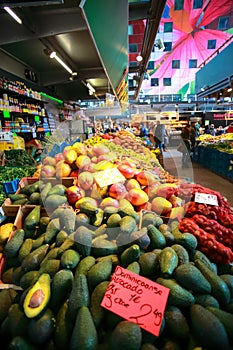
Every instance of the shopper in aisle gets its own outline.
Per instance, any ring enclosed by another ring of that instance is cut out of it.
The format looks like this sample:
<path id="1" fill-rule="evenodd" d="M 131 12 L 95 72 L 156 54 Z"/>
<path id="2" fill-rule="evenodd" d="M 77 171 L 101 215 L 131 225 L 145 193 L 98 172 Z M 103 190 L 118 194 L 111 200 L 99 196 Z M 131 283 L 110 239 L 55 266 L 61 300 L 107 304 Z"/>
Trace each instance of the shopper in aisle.
<path id="1" fill-rule="evenodd" d="M 162 145 L 164 153 L 165 152 L 167 151 L 167 149 L 169 142 L 169 135 L 168 130 L 165 124 L 162 125 L 164 129 L 164 136 Z"/>
<path id="2" fill-rule="evenodd" d="M 164 142 L 165 129 L 161 123 L 159 122 L 161 121 L 157 121 L 155 130 L 154 131 L 154 137 L 155 143 L 155 147 L 160 149 L 161 153 L 163 149 L 163 146 L 162 146 Z"/>
<path id="3" fill-rule="evenodd" d="M 147 137 L 148 135 L 148 130 L 145 124 L 145 123 L 142 122 L 141 124 L 140 131 L 140 137 Z"/>
<path id="4" fill-rule="evenodd" d="M 181 133 L 181 137 L 182 145 L 181 149 L 182 155 L 182 167 L 187 167 L 190 159 L 191 146 L 190 135 L 190 127 L 191 126 L 187 125 L 183 127 Z"/>
<path id="5" fill-rule="evenodd" d="M 192 160 L 192 157 L 195 145 L 196 145 L 196 132 L 195 123 L 191 123 L 190 130 L 190 155 Z"/>
<path id="6" fill-rule="evenodd" d="M 155 146 L 154 134 L 155 124 L 156 123 L 152 122 L 149 124 L 148 132 L 148 136 L 150 141 L 153 146 Z"/>
<path id="7" fill-rule="evenodd" d="M 216 136 L 216 130 L 214 124 L 211 124 L 210 127 L 209 132 L 211 136 Z"/>

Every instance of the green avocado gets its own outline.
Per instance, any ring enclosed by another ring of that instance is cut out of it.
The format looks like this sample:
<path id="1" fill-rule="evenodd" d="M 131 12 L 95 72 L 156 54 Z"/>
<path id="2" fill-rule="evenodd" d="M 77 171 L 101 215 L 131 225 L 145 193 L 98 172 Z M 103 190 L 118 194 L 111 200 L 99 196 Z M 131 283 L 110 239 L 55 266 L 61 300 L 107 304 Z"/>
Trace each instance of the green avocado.
<path id="1" fill-rule="evenodd" d="M 35 284 L 30 288 L 24 300 L 23 307 L 25 313 L 28 318 L 33 318 L 37 316 L 44 310 L 48 303 L 50 299 L 51 291 L 50 285 L 51 279 L 49 274 L 45 273 L 39 277 L 39 278 Z"/>

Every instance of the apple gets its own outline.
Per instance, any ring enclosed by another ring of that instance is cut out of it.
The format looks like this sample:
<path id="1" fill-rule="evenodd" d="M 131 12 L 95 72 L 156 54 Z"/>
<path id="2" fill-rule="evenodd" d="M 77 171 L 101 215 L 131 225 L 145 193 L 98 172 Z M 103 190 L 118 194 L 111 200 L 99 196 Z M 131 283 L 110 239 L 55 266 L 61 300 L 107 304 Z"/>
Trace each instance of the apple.
<path id="1" fill-rule="evenodd" d="M 78 182 L 79 186 L 85 190 L 87 190 L 91 189 L 93 184 L 94 180 L 93 174 L 87 171 L 83 171 L 85 172 L 81 172 L 78 177 Z"/>
<path id="2" fill-rule="evenodd" d="M 66 189 L 67 201 L 68 199 L 69 204 L 74 205 L 77 201 L 85 196 L 85 191 L 78 186 L 74 185 Z"/>
<path id="3" fill-rule="evenodd" d="M 110 152 L 108 148 L 105 146 L 101 144 L 97 144 L 92 147 L 92 151 L 97 157 L 101 155 L 108 154 Z"/>
<path id="4" fill-rule="evenodd" d="M 109 187 L 109 196 L 113 198 L 118 199 L 118 200 L 122 198 L 126 195 L 127 191 L 125 186 L 123 186 L 125 185 L 121 183 L 117 183 L 112 185 Z"/>
<path id="5" fill-rule="evenodd" d="M 42 164 L 44 165 L 48 165 L 55 166 L 56 164 L 56 160 L 55 158 L 50 156 L 47 156 L 43 159 Z"/>
<path id="6" fill-rule="evenodd" d="M 55 154 L 54 158 L 56 161 L 56 163 L 60 161 L 60 160 L 64 160 L 65 158 L 63 153 L 59 153 Z"/>
<path id="7" fill-rule="evenodd" d="M 54 166 L 50 165 L 42 165 L 41 170 L 40 176 L 43 178 L 49 178 L 54 176 L 56 172 L 56 170 Z"/>

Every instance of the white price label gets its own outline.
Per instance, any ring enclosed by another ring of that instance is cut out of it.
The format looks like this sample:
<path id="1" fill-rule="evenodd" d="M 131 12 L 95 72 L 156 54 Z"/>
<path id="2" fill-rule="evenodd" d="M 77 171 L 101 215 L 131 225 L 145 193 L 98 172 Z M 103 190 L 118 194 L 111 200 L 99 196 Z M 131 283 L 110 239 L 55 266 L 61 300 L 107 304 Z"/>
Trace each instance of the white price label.
<path id="1" fill-rule="evenodd" d="M 201 203 L 211 205 L 218 206 L 218 203 L 217 196 L 215 195 L 205 193 L 201 193 L 197 192 L 195 193 L 195 197 L 194 201 L 198 203 Z"/>

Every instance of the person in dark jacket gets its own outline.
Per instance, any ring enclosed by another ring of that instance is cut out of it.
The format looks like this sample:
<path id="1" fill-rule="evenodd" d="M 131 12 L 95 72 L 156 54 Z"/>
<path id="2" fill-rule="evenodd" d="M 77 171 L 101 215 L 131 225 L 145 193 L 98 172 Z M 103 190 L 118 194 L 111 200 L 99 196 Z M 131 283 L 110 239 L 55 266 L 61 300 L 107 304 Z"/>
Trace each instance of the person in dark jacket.
<path id="1" fill-rule="evenodd" d="M 159 122 L 161 121 L 157 121 L 157 125 L 154 132 L 154 139 L 156 148 L 159 148 L 162 153 L 164 140 L 165 133 L 165 129 L 161 123 Z"/>
<path id="2" fill-rule="evenodd" d="M 182 153 L 182 167 L 186 167 L 190 158 L 191 145 L 190 136 L 190 127 L 191 126 L 187 125 L 186 126 L 182 128 L 181 135 L 181 141 L 183 142 Z"/>

